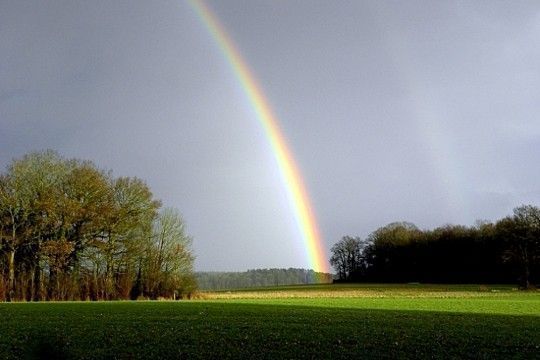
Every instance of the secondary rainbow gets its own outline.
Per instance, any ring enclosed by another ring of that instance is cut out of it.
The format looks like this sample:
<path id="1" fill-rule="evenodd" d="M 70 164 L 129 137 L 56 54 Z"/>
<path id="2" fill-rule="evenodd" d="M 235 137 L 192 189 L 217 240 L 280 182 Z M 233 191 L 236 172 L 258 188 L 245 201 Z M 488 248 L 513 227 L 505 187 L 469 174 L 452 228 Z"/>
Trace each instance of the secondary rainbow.
<path id="1" fill-rule="evenodd" d="M 329 268 L 320 234 L 318 228 L 316 218 L 300 173 L 283 135 L 278 125 L 278 121 L 268 103 L 262 90 L 239 51 L 217 18 L 206 4 L 201 0 L 190 0 L 189 2 L 214 39 L 233 70 L 244 92 L 255 111 L 258 119 L 265 131 L 284 181 L 305 246 L 310 265 L 315 271 L 329 272 Z"/>

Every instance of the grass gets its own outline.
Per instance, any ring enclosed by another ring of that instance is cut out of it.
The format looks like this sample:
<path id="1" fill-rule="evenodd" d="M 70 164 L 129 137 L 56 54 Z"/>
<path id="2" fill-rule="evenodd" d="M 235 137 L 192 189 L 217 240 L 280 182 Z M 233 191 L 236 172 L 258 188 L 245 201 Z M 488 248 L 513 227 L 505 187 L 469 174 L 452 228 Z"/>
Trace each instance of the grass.
<path id="1" fill-rule="evenodd" d="M 107 359 L 188 358 L 437 358 L 482 358 L 487 359 L 538 358 L 540 353 L 540 292 L 519 292 L 503 286 L 481 290 L 477 286 L 367 285 L 320 286 L 268 288 L 255 290 L 207 293 L 207 300 L 175 302 L 36 303 L 0 304 L 0 359 L 43 358 Z"/>

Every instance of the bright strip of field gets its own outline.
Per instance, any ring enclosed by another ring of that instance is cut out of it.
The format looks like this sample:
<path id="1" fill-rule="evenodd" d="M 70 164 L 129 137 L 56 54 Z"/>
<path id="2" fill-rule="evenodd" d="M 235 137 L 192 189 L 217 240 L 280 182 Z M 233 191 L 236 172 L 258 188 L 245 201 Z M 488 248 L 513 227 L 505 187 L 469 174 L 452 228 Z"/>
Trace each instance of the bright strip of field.
<path id="1" fill-rule="evenodd" d="M 360 309 L 398 310 L 447 312 L 464 313 L 520 315 L 540 316 L 540 291 L 531 291 L 527 292 L 519 291 L 514 287 L 501 285 L 489 286 L 467 285 L 423 285 L 409 284 L 405 285 L 371 284 L 341 284 L 333 285 L 294 286 L 260 288 L 251 290 L 247 289 L 231 291 L 209 292 L 203 295 L 209 300 L 233 303 L 278 305 L 314 306 L 319 307 Z"/>

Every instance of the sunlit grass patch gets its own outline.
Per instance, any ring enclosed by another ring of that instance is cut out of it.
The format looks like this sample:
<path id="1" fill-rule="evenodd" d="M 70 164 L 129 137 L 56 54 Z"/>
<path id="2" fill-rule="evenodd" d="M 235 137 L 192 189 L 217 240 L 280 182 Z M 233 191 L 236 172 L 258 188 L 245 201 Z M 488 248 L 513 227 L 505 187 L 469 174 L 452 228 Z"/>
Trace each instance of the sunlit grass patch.
<path id="1" fill-rule="evenodd" d="M 517 288 L 505 285 L 462 285 L 412 284 L 322 284 L 320 285 L 306 285 L 271 287 L 210 292 L 204 292 L 204 297 L 208 299 L 260 299 L 299 298 L 384 298 L 388 297 L 425 298 L 451 298 L 504 297 L 517 292 Z"/>

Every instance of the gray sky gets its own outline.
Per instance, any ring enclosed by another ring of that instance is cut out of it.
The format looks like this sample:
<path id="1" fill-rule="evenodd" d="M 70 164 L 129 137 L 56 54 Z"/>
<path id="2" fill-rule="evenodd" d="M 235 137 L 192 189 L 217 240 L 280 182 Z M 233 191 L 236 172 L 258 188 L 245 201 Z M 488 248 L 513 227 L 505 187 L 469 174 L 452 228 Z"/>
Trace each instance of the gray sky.
<path id="1" fill-rule="evenodd" d="M 236 44 L 267 94 L 304 176 L 327 248 L 346 234 L 363 236 L 391 221 L 408 220 L 425 229 L 448 223 L 473 224 L 476 219 L 497 220 L 522 203 L 540 204 L 540 4 L 536 1 L 398 1 L 244 1 L 208 1 Z M 308 267 L 306 253 L 268 141 L 224 56 L 186 1 L 48 1 L 0 0 L 0 167 L 29 151 L 51 148 L 66 156 L 93 160 L 99 167 L 114 170 L 114 174 L 143 177 L 165 205 L 179 208 L 195 241 L 196 270 L 240 270 L 264 267 Z"/>

